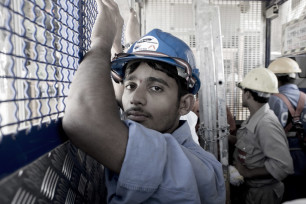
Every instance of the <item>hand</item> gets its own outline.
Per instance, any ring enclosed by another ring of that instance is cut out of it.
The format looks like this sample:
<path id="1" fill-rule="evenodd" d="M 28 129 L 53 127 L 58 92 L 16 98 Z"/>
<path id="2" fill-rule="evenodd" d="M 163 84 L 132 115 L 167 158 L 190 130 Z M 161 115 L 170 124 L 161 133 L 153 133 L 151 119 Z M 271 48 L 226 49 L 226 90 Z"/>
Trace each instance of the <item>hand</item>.
<path id="1" fill-rule="evenodd" d="M 130 10 L 130 15 L 127 23 L 126 30 L 126 43 L 133 43 L 138 40 L 139 40 L 140 36 L 140 24 L 139 24 L 136 11 L 132 8 Z"/>
<path id="2" fill-rule="evenodd" d="M 117 29 L 115 25 L 118 20 L 116 15 L 113 15 L 115 11 L 118 6 L 114 1 L 115 0 L 96 0 L 96 1 L 98 8 L 98 14 L 92 32 L 91 40 L 92 42 L 91 47 L 98 47 L 106 49 L 111 50 L 111 49 Z"/>
<path id="3" fill-rule="evenodd" d="M 230 165 L 229 166 L 229 171 L 230 179 L 230 183 L 235 186 L 238 186 L 242 184 L 243 182 L 244 184 L 244 180 L 243 176 L 240 175 L 238 171 L 234 166 Z"/>

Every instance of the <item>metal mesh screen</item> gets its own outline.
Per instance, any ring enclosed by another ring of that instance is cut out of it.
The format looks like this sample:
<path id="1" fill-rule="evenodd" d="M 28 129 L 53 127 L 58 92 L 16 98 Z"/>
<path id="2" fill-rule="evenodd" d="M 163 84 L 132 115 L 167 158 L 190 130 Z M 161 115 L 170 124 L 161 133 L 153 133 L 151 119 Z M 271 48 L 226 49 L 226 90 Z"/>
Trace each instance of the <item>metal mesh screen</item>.
<path id="1" fill-rule="evenodd" d="M 75 71 L 78 65 L 79 60 L 88 48 L 90 44 L 89 40 L 92 26 L 96 13 L 94 0 L 69 0 L 65 1 L 57 0 L 2 0 L 0 3 L 0 136 L 10 134 L 22 129 L 26 129 L 44 123 L 48 123 L 63 116 L 65 108 L 65 100 Z"/>
<path id="2" fill-rule="evenodd" d="M 221 27 L 223 36 L 223 46 L 225 73 L 225 77 L 227 81 L 227 91 L 226 95 L 227 99 L 227 103 L 236 120 L 244 120 L 248 117 L 249 113 L 247 109 L 242 107 L 242 101 L 241 97 L 242 91 L 236 87 L 236 83 L 242 80 L 247 73 L 252 69 L 260 66 L 264 66 L 264 33 L 265 35 L 264 26 L 265 28 L 262 12 L 262 1 L 235 1 L 215 0 L 210 2 L 220 6 Z"/>
<path id="3" fill-rule="evenodd" d="M 166 32 L 172 33 L 173 35 L 177 36 L 190 46 L 190 47 L 195 49 L 194 28 L 195 30 L 194 24 L 195 25 L 193 16 L 192 7 L 192 0 L 155 0 L 153 1 L 146 1 L 145 6 L 145 23 L 144 34 L 155 28 L 158 28 Z"/>

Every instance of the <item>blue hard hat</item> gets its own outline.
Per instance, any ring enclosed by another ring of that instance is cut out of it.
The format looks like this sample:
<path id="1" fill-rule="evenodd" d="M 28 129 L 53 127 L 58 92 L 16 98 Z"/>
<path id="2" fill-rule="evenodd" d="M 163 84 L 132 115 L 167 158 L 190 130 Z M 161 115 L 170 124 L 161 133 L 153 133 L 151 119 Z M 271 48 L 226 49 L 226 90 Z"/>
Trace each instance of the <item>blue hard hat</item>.
<path id="1" fill-rule="evenodd" d="M 195 65 L 195 61 L 193 53 L 189 46 L 184 42 L 178 38 L 170 34 L 171 33 L 164 32 L 158 29 L 153 29 L 139 40 L 134 43 L 129 49 L 126 53 L 121 53 L 116 56 L 111 63 L 112 74 L 113 78 L 120 81 L 124 78 L 125 70 L 124 71 L 125 66 L 129 61 L 146 59 L 157 61 L 164 62 L 177 67 L 178 75 L 186 79 L 189 89 L 189 93 L 196 94 L 200 88 L 199 71 Z"/>

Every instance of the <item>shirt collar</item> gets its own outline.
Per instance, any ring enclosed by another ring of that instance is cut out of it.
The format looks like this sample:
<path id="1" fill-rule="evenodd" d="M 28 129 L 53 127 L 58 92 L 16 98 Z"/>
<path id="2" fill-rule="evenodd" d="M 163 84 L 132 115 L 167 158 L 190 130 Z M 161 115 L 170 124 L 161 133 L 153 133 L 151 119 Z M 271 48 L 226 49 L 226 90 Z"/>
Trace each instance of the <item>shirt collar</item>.
<path id="1" fill-rule="evenodd" d="M 267 103 L 264 105 L 259 109 L 258 109 L 252 117 L 250 117 L 246 123 L 245 127 L 250 131 L 253 133 L 255 132 L 255 129 L 258 123 L 262 118 L 265 113 L 269 111 L 270 107 L 268 103 Z"/>
<path id="2" fill-rule="evenodd" d="M 192 137 L 189 125 L 187 121 L 181 120 L 180 121 L 180 125 L 172 134 L 175 139 L 181 144 L 183 144 L 188 138 L 192 138 Z"/>
<path id="3" fill-rule="evenodd" d="M 279 87 L 279 92 L 286 91 L 288 91 L 288 89 L 297 90 L 298 90 L 298 88 L 296 84 L 286 84 Z"/>

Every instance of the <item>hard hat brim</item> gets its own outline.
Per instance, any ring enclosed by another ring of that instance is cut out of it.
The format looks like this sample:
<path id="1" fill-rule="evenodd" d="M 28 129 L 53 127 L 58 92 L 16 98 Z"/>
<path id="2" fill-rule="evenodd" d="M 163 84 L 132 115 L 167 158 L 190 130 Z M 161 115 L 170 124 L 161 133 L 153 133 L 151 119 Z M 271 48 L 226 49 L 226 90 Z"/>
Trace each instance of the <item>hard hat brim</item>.
<path id="1" fill-rule="evenodd" d="M 147 55 L 143 55 L 135 54 L 131 53 L 133 54 L 127 54 L 127 56 L 117 58 L 111 62 L 111 68 L 113 72 L 117 75 L 117 79 L 119 75 L 123 80 L 125 72 L 124 68 L 127 63 L 132 61 L 139 60 L 139 61 L 144 60 L 150 60 L 159 62 L 163 62 L 174 66 L 182 70 L 182 71 L 186 71 L 186 67 L 182 66 L 183 65 L 179 63 L 170 57 L 159 57 Z M 191 94 L 196 94 L 200 88 L 200 81 L 197 75 L 193 73 L 192 72 L 192 77 L 194 81 L 195 81 L 193 86 L 190 90 Z"/>

